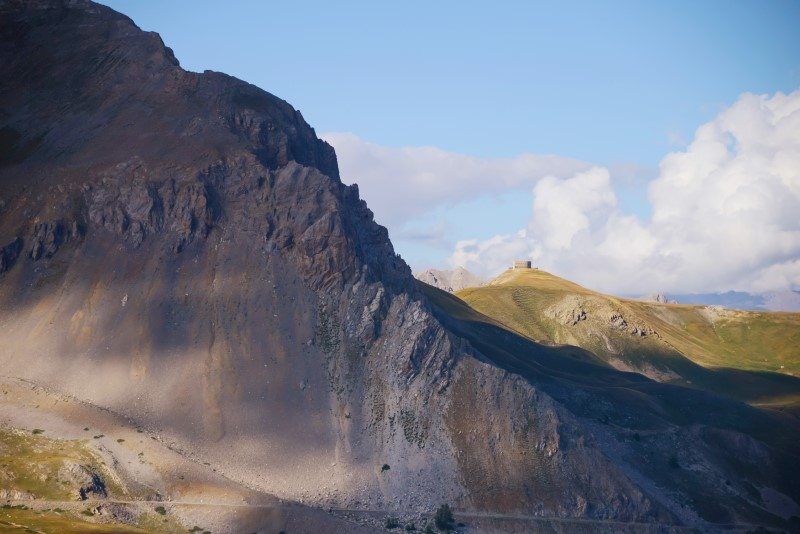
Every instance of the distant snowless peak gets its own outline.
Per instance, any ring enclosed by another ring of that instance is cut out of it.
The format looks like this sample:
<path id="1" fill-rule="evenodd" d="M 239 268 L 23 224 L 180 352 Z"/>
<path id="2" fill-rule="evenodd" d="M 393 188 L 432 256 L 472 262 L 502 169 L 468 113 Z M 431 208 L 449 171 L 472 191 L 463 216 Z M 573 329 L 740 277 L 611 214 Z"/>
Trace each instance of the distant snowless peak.
<path id="1" fill-rule="evenodd" d="M 472 273 L 463 267 L 459 266 L 451 270 L 442 270 L 430 268 L 425 270 L 414 273 L 415 278 L 423 282 L 448 292 L 452 293 L 470 287 L 477 287 L 485 284 L 485 279 L 478 275 Z"/>
<path id="2" fill-rule="evenodd" d="M 701 293 L 677 295 L 668 295 L 679 303 L 684 304 L 715 305 L 733 309 L 737 309 L 761 311 L 772 311 L 795 312 L 800 311 L 800 290 L 786 290 L 761 293 L 750 293 L 738 291 L 733 291 L 714 293 Z"/>

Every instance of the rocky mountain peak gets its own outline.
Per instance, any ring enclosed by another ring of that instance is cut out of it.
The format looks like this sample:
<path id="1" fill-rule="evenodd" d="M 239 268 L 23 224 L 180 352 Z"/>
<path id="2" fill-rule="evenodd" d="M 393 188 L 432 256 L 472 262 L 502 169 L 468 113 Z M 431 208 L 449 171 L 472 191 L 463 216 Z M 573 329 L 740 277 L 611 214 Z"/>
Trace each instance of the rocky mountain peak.
<path id="1" fill-rule="evenodd" d="M 484 284 L 485 280 L 481 277 L 472 273 L 463 267 L 459 266 L 451 270 L 443 270 L 430 268 L 420 272 L 414 273 L 415 278 L 425 283 L 451 293 L 470 287 L 476 287 Z"/>
<path id="2" fill-rule="evenodd" d="M 127 17 L 89 1 L 0 0 L 0 367 L 18 379 L 98 407 L 139 428 L 147 427 L 195 463 L 198 458 L 249 489 L 320 506 L 420 513 L 447 501 L 461 511 L 704 526 L 752 519 L 783 527 L 789 523 L 753 496 L 754 487 L 778 497 L 768 502 L 793 502 L 800 494 L 795 462 L 800 431 L 794 418 L 604 366 L 576 347 L 540 345 L 473 311 L 455 296 L 416 282 L 355 187 L 340 182 L 335 153 L 288 103 L 252 85 L 218 72 L 185 72 L 157 34 L 142 31 Z M 432 274 L 452 291 L 476 281 L 466 270 Z M 701 476 L 705 493 L 694 491 Z"/>

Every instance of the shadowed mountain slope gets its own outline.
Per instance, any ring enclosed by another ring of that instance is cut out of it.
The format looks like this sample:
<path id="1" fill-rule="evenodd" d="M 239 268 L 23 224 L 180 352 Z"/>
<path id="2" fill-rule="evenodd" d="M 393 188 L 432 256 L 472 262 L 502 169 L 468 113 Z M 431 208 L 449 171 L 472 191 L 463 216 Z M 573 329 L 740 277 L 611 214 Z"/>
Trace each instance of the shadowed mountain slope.
<path id="1" fill-rule="evenodd" d="M 252 489 L 319 506 L 410 511 L 429 510 L 446 501 L 461 510 L 704 526 L 709 522 L 790 525 L 800 499 L 797 471 L 797 419 L 615 369 L 585 350 L 542 346 L 478 315 L 456 298 L 417 284 L 354 187 L 341 184 L 333 151 L 289 104 L 249 84 L 222 74 L 185 72 L 156 34 L 141 31 L 125 16 L 87 1 L 0 1 L 0 323 L 0 365 L 6 375 L 28 379 L 122 415 L 230 479 Z"/>

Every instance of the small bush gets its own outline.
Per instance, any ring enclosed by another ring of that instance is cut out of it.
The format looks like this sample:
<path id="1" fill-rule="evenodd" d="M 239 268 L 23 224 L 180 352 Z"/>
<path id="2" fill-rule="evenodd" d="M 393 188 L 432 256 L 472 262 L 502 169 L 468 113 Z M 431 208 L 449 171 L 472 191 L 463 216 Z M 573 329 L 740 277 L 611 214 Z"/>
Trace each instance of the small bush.
<path id="1" fill-rule="evenodd" d="M 383 464 L 381 468 L 381 472 L 384 472 L 390 470 L 390 466 L 387 464 Z"/>
<path id="2" fill-rule="evenodd" d="M 44 431 L 45 430 L 36 428 L 37 429 L 33 429 L 32 434 L 36 435 L 44 433 Z"/>
<path id="3" fill-rule="evenodd" d="M 394 529 L 400 527 L 400 522 L 398 518 L 392 517 L 387 517 L 385 523 L 385 528 L 388 529 Z"/>
<path id="4" fill-rule="evenodd" d="M 680 468 L 680 466 L 677 457 L 673 454 L 669 459 L 668 463 L 671 468 L 676 469 Z"/>
<path id="5" fill-rule="evenodd" d="M 117 439 L 116 441 L 119 443 L 123 443 L 125 440 L 121 438 Z"/>
<path id="6" fill-rule="evenodd" d="M 452 530 L 454 522 L 454 518 L 451 510 L 448 504 L 442 504 L 436 512 L 434 519 L 435 524 L 438 529 L 444 531 L 448 531 Z"/>
<path id="7" fill-rule="evenodd" d="M 162 506 L 158 506 L 155 508 L 155 512 L 161 515 L 166 515 L 166 509 Z"/>
<path id="8" fill-rule="evenodd" d="M 430 524 L 426 524 L 426 525 L 423 531 L 423 534 L 435 534 L 435 532 L 431 526 Z"/>
<path id="9" fill-rule="evenodd" d="M 408 532 L 412 532 L 416 531 L 416 527 L 414 523 L 413 522 L 405 525 L 405 530 Z"/>

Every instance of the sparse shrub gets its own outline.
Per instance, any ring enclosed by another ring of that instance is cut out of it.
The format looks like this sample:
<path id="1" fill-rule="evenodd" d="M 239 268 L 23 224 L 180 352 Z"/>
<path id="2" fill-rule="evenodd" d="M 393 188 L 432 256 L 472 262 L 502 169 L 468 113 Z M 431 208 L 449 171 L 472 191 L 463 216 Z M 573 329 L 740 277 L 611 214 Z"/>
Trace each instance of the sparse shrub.
<path id="1" fill-rule="evenodd" d="M 427 523 L 423 531 L 423 534 L 435 534 L 435 532 L 431 525 Z"/>
<path id="2" fill-rule="evenodd" d="M 385 528 L 388 529 L 394 529 L 400 527 L 400 522 L 398 518 L 392 517 L 387 517 L 385 523 Z"/>
<path id="3" fill-rule="evenodd" d="M 452 512 L 448 504 L 442 504 L 436 512 L 434 519 L 435 524 L 438 529 L 442 531 L 449 531 L 453 529 L 454 519 Z"/>
<path id="4" fill-rule="evenodd" d="M 157 506 L 155 509 L 155 512 L 161 515 L 165 515 L 166 514 L 166 510 L 165 507 L 161 506 Z"/>
<path id="5" fill-rule="evenodd" d="M 124 439 L 120 438 L 116 440 L 119 443 L 121 443 L 125 441 Z"/>
<path id="6" fill-rule="evenodd" d="M 32 434 L 36 435 L 44 433 L 44 431 L 43 429 L 35 428 L 37 429 L 33 429 Z"/>
<path id="7" fill-rule="evenodd" d="M 390 470 L 390 468 L 389 464 L 383 464 L 383 466 L 381 468 L 381 472 L 384 472 Z"/>
<path id="8" fill-rule="evenodd" d="M 87 431 L 91 430 L 89 428 L 89 427 L 83 427 L 85 428 L 82 430 Z"/>
<path id="9" fill-rule="evenodd" d="M 405 530 L 408 532 L 412 532 L 416 531 L 416 527 L 414 523 L 412 522 L 405 525 Z"/>
<path id="10" fill-rule="evenodd" d="M 103 434 L 99 434 L 92 437 L 95 439 L 98 439 L 104 437 L 104 435 Z"/>

